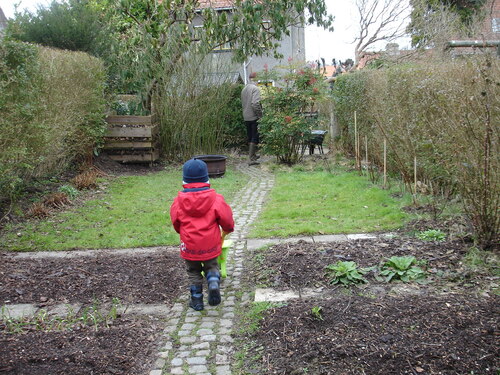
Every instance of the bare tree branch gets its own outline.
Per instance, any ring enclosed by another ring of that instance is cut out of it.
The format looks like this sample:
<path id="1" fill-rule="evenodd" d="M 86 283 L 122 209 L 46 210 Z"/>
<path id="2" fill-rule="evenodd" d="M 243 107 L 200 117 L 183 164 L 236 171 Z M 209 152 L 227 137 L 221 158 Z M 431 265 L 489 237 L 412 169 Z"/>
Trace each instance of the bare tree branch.
<path id="1" fill-rule="evenodd" d="M 355 44 L 355 64 L 358 64 L 360 57 L 370 46 L 379 41 L 391 41 L 400 37 L 406 34 L 405 28 L 405 24 L 410 14 L 405 14 L 408 6 L 405 2 L 398 0 L 356 0 L 356 5 L 359 16 L 359 35 L 354 40 Z"/>

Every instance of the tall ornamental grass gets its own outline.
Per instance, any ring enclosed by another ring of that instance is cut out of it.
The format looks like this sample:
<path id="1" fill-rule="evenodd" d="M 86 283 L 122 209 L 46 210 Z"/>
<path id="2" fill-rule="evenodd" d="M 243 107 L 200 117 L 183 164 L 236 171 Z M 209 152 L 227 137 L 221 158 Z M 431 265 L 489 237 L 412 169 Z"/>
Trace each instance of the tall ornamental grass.
<path id="1" fill-rule="evenodd" d="M 56 175 L 66 169 L 75 161 L 84 161 L 91 158 L 95 146 L 101 142 L 105 129 L 103 118 L 105 101 L 103 93 L 105 78 L 103 66 L 99 60 L 84 53 L 58 50 L 12 41 L 5 41 L 0 44 L 0 123 L 0 199 L 12 198 L 18 189 L 32 179 Z"/>
<path id="2" fill-rule="evenodd" d="M 339 104 L 336 108 L 339 125 L 343 131 L 342 138 L 353 149 L 354 110 L 357 112 L 357 126 L 362 140 L 367 136 L 369 161 L 382 166 L 382 143 L 387 140 L 389 169 L 401 175 L 408 186 L 415 193 L 415 160 L 418 181 L 434 192 L 443 192 L 460 197 L 477 239 L 484 248 L 498 245 L 500 221 L 500 129 L 500 61 L 492 55 L 484 55 L 436 62 L 430 61 L 372 71 L 366 70 L 356 74 L 340 77 L 335 84 L 334 95 Z M 363 85 L 351 103 L 346 103 L 345 88 L 358 87 L 361 81 Z M 361 97 L 365 103 L 364 107 L 358 105 Z M 363 155 L 365 155 L 364 142 L 361 142 Z"/>
<path id="3" fill-rule="evenodd" d="M 175 65 L 172 72 L 165 71 L 161 80 L 157 82 L 157 92 L 154 103 L 154 111 L 157 115 L 160 123 L 161 145 L 164 156 L 171 160 L 185 160 L 196 154 L 206 154 L 221 153 L 227 147 L 240 145 L 245 139 L 245 129 L 242 116 L 240 93 L 242 88 L 236 68 L 228 63 L 217 61 L 215 57 L 204 57 L 199 54 L 193 53 L 180 64 Z"/>

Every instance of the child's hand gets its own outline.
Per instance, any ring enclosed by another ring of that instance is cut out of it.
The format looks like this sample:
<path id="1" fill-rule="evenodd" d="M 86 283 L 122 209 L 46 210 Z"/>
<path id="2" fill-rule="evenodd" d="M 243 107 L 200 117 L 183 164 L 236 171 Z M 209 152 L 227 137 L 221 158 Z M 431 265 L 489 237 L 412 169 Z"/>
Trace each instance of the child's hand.
<path id="1" fill-rule="evenodd" d="M 223 242 L 225 238 L 229 233 L 230 232 L 226 232 L 223 230 L 221 230 L 221 234 L 222 242 Z"/>

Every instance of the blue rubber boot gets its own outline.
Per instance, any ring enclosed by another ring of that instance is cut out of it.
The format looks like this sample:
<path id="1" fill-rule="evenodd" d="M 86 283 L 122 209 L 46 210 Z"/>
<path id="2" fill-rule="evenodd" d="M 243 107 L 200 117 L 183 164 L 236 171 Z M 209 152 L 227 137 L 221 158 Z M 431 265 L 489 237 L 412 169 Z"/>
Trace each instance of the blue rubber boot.
<path id="1" fill-rule="evenodd" d="M 191 297 L 189 305 L 189 306 L 195 310 L 200 311 L 204 309 L 203 297 L 202 286 L 200 285 L 193 285 L 190 287 Z"/>
<path id="2" fill-rule="evenodd" d="M 218 272 L 210 271 L 207 273 L 208 293 L 208 301 L 209 305 L 214 306 L 219 305 L 221 302 L 220 287 L 220 273 Z"/>

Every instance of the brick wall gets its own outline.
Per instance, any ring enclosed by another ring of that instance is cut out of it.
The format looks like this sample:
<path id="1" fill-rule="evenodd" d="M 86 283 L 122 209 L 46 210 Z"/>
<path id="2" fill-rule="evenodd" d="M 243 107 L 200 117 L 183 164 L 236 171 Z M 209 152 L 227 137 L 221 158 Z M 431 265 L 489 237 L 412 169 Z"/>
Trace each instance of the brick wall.
<path id="1" fill-rule="evenodd" d="M 484 38 L 489 40 L 493 39 L 496 40 L 500 39 L 500 0 L 488 0 L 485 5 L 484 8 L 486 15 L 482 32 L 484 34 Z"/>

